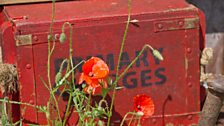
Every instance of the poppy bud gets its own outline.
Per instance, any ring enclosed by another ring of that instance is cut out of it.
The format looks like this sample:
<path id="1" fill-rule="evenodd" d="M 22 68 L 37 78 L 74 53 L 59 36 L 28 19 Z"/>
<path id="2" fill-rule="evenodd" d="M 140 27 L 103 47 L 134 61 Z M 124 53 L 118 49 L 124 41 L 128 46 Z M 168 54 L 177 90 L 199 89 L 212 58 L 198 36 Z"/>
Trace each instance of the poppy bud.
<path id="1" fill-rule="evenodd" d="M 103 109 L 100 105 L 97 109 L 100 111 L 104 110 Z"/>
<path id="2" fill-rule="evenodd" d="M 135 113 L 139 116 L 143 116 L 145 114 L 141 111 L 137 111 L 139 112 Z"/>
<path id="3" fill-rule="evenodd" d="M 60 35 L 59 41 L 61 41 L 59 42 L 63 44 L 65 42 L 66 38 L 66 36 L 64 32 L 63 31 Z"/>
<path id="4" fill-rule="evenodd" d="M 81 87 L 84 88 L 88 85 L 85 84 L 82 84 Z"/>
<path id="5" fill-rule="evenodd" d="M 58 72 L 55 77 L 55 83 L 58 84 L 62 78 L 62 73 L 60 72 Z"/>
<path id="6" fill-rule="evenodd" d="M 163 56 L 161 54 L 158 50 L 153 49 L 153 52 L 152 52 L 155 57 L 162 61 L 163 60 Z"/>
<path id="7" fill-rule="evenodd" d="M 51 35 L 48 35 L 47 38 L 49 42 L 51 39 Z"/>

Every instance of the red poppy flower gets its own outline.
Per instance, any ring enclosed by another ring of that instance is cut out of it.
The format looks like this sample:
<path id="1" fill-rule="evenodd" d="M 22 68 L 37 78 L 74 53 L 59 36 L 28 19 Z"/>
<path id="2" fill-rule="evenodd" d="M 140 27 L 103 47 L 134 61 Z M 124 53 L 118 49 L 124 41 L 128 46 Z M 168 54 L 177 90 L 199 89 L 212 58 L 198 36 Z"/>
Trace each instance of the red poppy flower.
<path id="1" fill-rule="evenodd" d="M 142 94 L 144 95 L 138 95 L 134 97 L 134 108 L 136 112 L 142 112 L 143 114 L 143 118 L 147 118 L 153 115 L 154 113 L 154 104 L 152 100 L 149 96 Z"/>
<path id="2" fill-rule="evenodd" d="M 99 58 L 95 57 L 92 57 L 84 63 L 82 67 L 83 73 L 81 73 L 79 80 L 79 84 L 83 83 L 85 80 L 85 82 L 87 85 L 87 87 L 83 90 L 87 93 L 93 92 L 92 93 L 92 94 L 96 94 L 101 93 L 102 87 L 105 88 L 107 88 L 107 84 L 105 80 L 104 82 L 105 77 L 106 79 L 109 73 L 109 69 L 107 65 L 104 61 Z"/>
<path id="3" fill-rule="evenodd" d="M 83 73 L 92 79 L 101 79 L 107 77 L 109 73 L 109 69 L 107 65 L 104 61 L 97 57 L 91 57 L 90 59 L 86 61 L 82 67 Z"/>

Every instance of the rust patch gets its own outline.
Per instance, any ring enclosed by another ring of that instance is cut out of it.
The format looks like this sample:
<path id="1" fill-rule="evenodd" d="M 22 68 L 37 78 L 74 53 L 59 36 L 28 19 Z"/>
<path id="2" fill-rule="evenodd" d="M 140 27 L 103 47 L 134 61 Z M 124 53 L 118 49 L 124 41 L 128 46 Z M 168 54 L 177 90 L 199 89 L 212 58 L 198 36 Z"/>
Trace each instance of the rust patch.
<path id="1" fill-rule="evenodd" d="M 30 34 L 26 35 L 17 35 L 16 38 L 16 46 L 29 45 L 33 44 L 32 43 L 32 35 Z"/>
<path id="2" fill-rule="evenodd" d="M 187 29 L 192 29 L 197 27 L 199 25 L 197 25 L 199 22 L 199 18 L 185 18 L 184 20 L 185 24 L 184 22 L 184 28 Z"/>
<path id="3" fill-rule="evenodd" d="M 172 123 L 168 123 L 164 126 L 174 126 L 174 124 Z"/>

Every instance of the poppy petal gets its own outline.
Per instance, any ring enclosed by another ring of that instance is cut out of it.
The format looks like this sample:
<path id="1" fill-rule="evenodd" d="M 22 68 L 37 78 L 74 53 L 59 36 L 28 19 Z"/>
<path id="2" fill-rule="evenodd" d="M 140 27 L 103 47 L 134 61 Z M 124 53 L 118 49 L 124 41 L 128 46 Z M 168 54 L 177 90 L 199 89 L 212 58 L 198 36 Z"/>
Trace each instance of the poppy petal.
<path id="1" fill-rule="evenodd" d="M 95 62 L 94 58 L 92 58 L 88 60 L 84 63 L 82 67 L 82 71 L 87 75 L 91 72 L 92 72 L 92 68 Z"/>
<path id="2" fill-rule="evenodd" d="M 103 78 L 107 77 L 109 73 L 109 69 L 107 65 L 104 61 L 100 60 L 98 61 L 94 64 L 94 65 L 92 69 L 93 74 L 93 78 Z"/>
<path id="3" fill-rule="evenodd" d="M 134 99 L 134 108 L 136 112 L 143 112 L 144 114 L 143 118 L 147 118 L 153 115 L 154 113 L 154 104 L 152 100 L 149 96 L 142 94 L 144 95 L 137 95 Z"/>

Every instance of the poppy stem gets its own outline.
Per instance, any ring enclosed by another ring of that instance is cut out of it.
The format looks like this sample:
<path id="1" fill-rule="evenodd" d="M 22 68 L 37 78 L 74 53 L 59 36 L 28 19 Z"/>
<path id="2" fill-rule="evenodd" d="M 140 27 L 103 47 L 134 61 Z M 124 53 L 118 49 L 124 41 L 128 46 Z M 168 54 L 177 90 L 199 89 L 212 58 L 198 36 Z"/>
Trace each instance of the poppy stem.
<path id="1" fill-rule="evenodd" d="M 69 25 L 70 30 L 69 43 L 69 59 L 68 63 L 70 60 L 71 69 L 72 67 L 71 71 L 72 71 L 71 73 L 72 77 L 71 79 L 72 83 L 71 87 L 73 87 L 75 85 L 74 80 L 75 76 L 74 78 L 74 69 L 72 69 L 77 67 L 73 67 L 72 55 L 73 55 L 72 41 L 73 27 L 71 23 L 67 22 L 65 22 L 62 27 L 62 31 L 64 34 L 64 31 L 65 25 Z M 67 118 L 69 114 L 70 107 L 72 99 L 72 95 L 73 94 L 69 93 L 69 97 L 67 105 L 64 119 L 62 125 L 63 126 L 65 125 Z"/>
<path id="2" fill-rule="evenodd" d="M 128 115 L 133 115 L 131 120 L 132 120 L 134 115 L 138 116 L 140 119 L 141 115 L 140 117 L 136 112 L 130 112 L 126 113 L 120 125 L 121 126 L 123 126 L 126 119 Z"/>
<path id="3" fill-rule="evenodd" d="M 151 48 L 153 47 L 148 44 L 145 44 L 142 49 L 135 58 L 133 61 L 132 59 L 132 61 L 125 69 L 116 79 L 114 83 L 115 86 L 116 84 L 119 80 L 119 79 L 123 77 L 132 66 L 138 59 L 142 54 L 145 50 L 146 49 L 148 48 L 153 51 L 154 50 L 156 49 Z"/>
<path id="4" fill-rule="evenodd" d="M 63 84 L 63 83 L 70 75 L 76 68 L 84 62 L 84 60 L 83 60 L 79 63 L 69 71 L 65 74 L 65 75 L 59 82 L 59 86 Z"/>
<path id="5" fill-rule="evenodd" d="M 38 109 L 39 109 L 39 107 L 28 103 L 22 102 L 13 101 L 5 99 L 0 99 L 0 102 L 14 104 L 23 105 L 31 107 Z"/>
<path id="6" fill-rule="evenodd" d="M 152 50 L 152 51 L 156 49 L 151 48 L 153 47 L 148 44 L 145 45 L 144 45 L 142 49 L 137 56 L 137 58 L 136 56 L 134 60 L 132 60 L 132 62 L 127 66 L 129 67 L 126 67 L 124 71 L 117 77 L 116 78 L 116 79 L 113 84 L 114 86 L 115 84 L 114 90 L 116 89 L 116 86 L 120 78 L 122 78 L 131 67 L 138 59 L 144 51 L 144 50 L 148 48 Z M 113 104 L 114 102 L 113 103 L 115 95 L 115 90 L 113 93 L 113 94 L 111 106 L 112 106 L 110 109 L 113 107 Z M 109 126 L 108 123 L 107 126 Z M 156 58 L 158 58 L 157 56 Z M 111 113 L 111 110 L 110 111 Z"/>
<path id="7" fill-rule="evenodd" d="M 55 6 L 56 2 L 55 4 L 55 0 L 52 0 L 52 14 L 50 27 L 49 32 L 50 30 L 50 35 L 48 37 L 48 52 L 47 67 L 47 72 L 48 84 L 50 91 L 50 96 L 51 94 L 50 98 L 53 98 L 53 100 L 55 104 L 58 118 L 60 122 L 62 121 L 61 118 L 59 109 L 57 100 L 56 99 L 56 98 L 52 92 L 53 92 L 51 81 L 51 71 L 50 73 L 51 66 L 50 68 L 51 62 L 51 56 L 55 48 L 55 38 L 53 36 L 53 26 L 55 18 L 56 7 Z M 52 48 L 51 45 L 51 39 L 53 42 Z M 49 111 L 51 110 L 49 110 L 48 113 L 50 113 Z"/>
<path id="8" fill-rule="evenodd" d="M 56 7 L 55 6 L 55 0 L 52 0 L 52 14 L 50 27 L 49 32 L 50 32 L 49 35 L 50 37 L 48 39 L 48 55 L 47 68 L 48 80 L 49 88 L 52 89 L 50 75 L 51 74 L 50 71 L 50 65 L 51 61 L 50 63 L 52 53 L 54 49 L 55 44 L 51 47 L 51 40 L 55 43 L 55 40 L 53 36 L 53 27 L 55 16 Z"/>
<path id="9" fill-rule="evenodd" d="M 116 88 L 117 84 L 119 72 L 120 63 L 121 57 L 123 50 L 127 35 L 127 33 L 128 31 L 131 18 L 131 0 L 128 0 L 128 17 L 124 33 L 123 38 L 121 44 L 121 46 L 118 59 L 118 63 L 116 69 L 116 78 L 115 76 L 116 80 L 116 84 L 115 82 L 114 85 L 115 83 L 113 91 L 111 104 L 110 107 L 109 115 L 107 123 L 107 126 L 110 126 L 110 120 L 112 116 L 112 111 L 114 103 L 114 102 L 116 91 L 115 86 Z"/>
<path id="10" fill-rule="evenodd" d="M 134 116 L 133 114 L 129 122 L 128 126 L 130 126 L 134 117 Z"/>
<path id="11" fill-rule="evenodd" d="M 108 104 L 106 100 L 105 99 L 101 99 L 103 100 L 100 100 L 99 105 L 97 106 L 102 107 L 103 102 L 106 106 L 106 108 L 108 108 Z"/>
<path id="12" fill-rule="evenodd" d="M 86 110 L 89 111 L 90 110 L 91 102 L 91 97 L 92 99 L 91 95 L 90 93 L 88 98 Z"/>
<path id="13" fill-rule="evenodd" d="M 141 126 L 140 121 L 141 121 L 141 117 L 139 115 L 138 117 L 138 122 L 137 126 Z"/>
<path id="14" fill-rule="evenodd" d="M 67 118 L 69 114 L 70 107 L 72 99 L 72 95 L 73 94 L 69 93 L 69 98 L 67 104 L 66 110 L 63 122 L 62 121 L 62 126 L 65 126 L 67 119 Z"/>
<path id="15" fill-rule="evenodd" d="M 78 123 L 79 125 L 82 121 L 83 123 L 83 116 L 80 114 L 82 114 L 82 110 L 81 110 L 80 105 L 81 107 L 83 106 L 79 104 L 82 104 L 82 102 L 80 102 L 79 94 L 80 95 L 79 93 L 76 93 L 76 95 L 73 99 L 74 104 L 75 108 L 78 113 L 79 117 L 79 122 Z M 77 102 L 77 100 L 78 100 L 78 101 Z"/>
<path id="16" fill-rule="evenodd" d="M 118 59 L 118 63 L 116 69 L 116 78 L 117 78 L 119 74 L 119 70 L 121 57 L 123 50 L 125 42 L 127 37 L 127 33 L 128 31 L 131 18 L 131 0 L 128 0 L 128 18 L 125 29 L 123 37 L 121 44 L 121 46 Z"/>
<path id="17" fill-rule="evenodd" d="M 62 72 L 64 64 L 67 63 L 68 65 L 68 60 L 66 59 L 64 59 L 61 64 L 60 67 L 59 72 Z"/>

